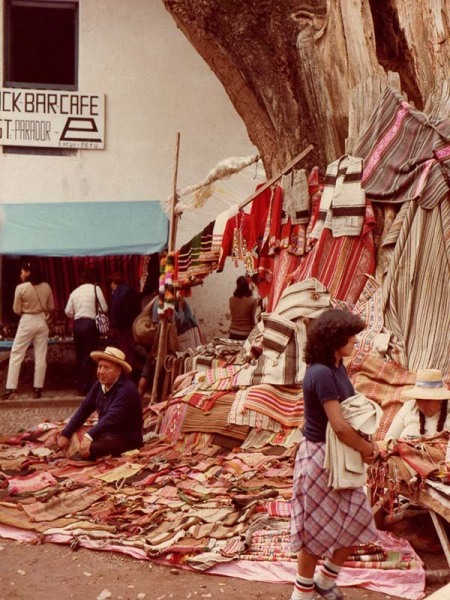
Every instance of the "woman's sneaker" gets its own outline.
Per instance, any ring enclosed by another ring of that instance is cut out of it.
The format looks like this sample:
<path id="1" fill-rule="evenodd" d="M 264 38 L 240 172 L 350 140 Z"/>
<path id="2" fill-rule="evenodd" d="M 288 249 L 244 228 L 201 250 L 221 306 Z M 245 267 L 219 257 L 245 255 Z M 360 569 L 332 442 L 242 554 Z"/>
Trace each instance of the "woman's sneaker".
<path id="1" fill-rule="evenodd" d="M 315 581 L 314 584 L 314 591 L 327 600 L 343 600 L 344 596 L 340 589 L 335 585 L 330 588 L 326 589 L 319 587 Z"/>

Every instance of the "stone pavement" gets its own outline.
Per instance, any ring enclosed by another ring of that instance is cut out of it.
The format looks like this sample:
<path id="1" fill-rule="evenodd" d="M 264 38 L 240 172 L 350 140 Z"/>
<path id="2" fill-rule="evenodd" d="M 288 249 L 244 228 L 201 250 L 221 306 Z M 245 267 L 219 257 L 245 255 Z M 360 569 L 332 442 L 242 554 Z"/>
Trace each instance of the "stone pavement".
<path id="1" fill-rule="evenodd" d="M 45 390 L 41 399 L 33 399 L 31 391 L 29 392 L 18 393 L 18 397 L 14 400 L 0 400 L 0 434 L 8 434 L 30 429 L 44 421 L 49 421 L 53 422 L 59 420 L 64 419 L 72 415 L 83 399 L 81 396 L 78 396 L 75 390 Z"/>

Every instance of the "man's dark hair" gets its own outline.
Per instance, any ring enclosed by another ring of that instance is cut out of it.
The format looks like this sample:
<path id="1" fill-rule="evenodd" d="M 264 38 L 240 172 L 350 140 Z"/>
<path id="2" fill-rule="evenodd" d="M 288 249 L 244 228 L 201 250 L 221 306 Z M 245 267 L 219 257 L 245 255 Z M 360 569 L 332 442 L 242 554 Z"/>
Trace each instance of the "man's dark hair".
<path id="1" fill-rule="evenodd" d="M 307 329 L 307 339 L 304 353 L 305 363 L 310 364 L 318 362 L 330 366 L 335 366 L 335 352 L 339 349 L 346 345 L 350 338 L 360 332 L 365 328 L 365 323 L 360 317 L 345 310 L 331 309 L 324 312 L 317 318 L 311 321 Z"/>

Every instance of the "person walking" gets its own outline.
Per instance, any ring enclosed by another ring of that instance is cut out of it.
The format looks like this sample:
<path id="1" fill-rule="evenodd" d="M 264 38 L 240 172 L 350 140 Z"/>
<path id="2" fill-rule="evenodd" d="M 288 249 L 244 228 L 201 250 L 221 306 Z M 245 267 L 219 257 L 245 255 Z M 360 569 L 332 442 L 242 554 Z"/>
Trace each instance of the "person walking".
<path id="1" fill-rule="evenodd" d="M 326 449 L 326 431 L 328 423 L 341 442 L 359 452 L 364 463 L 372 463 L 379 454 L 376 443 L 357 432 L 344 417 L 340 405 L 342 401 L 356 394 L 343 363 L 343 358 L 351 355 L 356 342 L 356 334 L 364 330 L 365 324 L 358 316 L 343 310 L 330 309 L 312 321 L 308 328 L 305 350 L 306 371 L 303 383 L 305 424 L 295 463 L 292 500 L 291 527 L 291 549 L 298 553 L 297 575 L 291 600 L 311 600 L 315 592 L 328 600 L 340 600 L 344 597 L 335 582 L 343 564 L 356 545 L 377 541 L 377 532 L 363 486 L 338 490 L 329 485 L 329 471 L 323 467 Z M 322 566 L 316 569 L 320 556 L 326 557 Z"/>
<path id="2" fill-rule="evenodd" d="M 108 307 L 103 292 L 97 283 L 98 279 L 97 273 L 93 270 L 87 270 L 82 273 L 81 283 L 70 295 L 65 310 L 65 315 L 73 320 L 73 334 L 78 376 L 78 393 L 83 396 L 87 394 L 95 380 L 95 364 L 90 355 L 99 348 L 100 335 L 95 323 L 97 300 L 102 309 L 106 314 Z"/>
<path id="3" fill-rule="evenodd" d="M 54 309 L 53 293 L 48 283 L 44 281 L 41 273 L 37 266 L 30 263 L 22 263 L 20 274 L 21 283 L 15 289 L 13 305 L 13 311 L 20 316 L 18 327 L 11 350 L 6 385 L 6 390 L 2 396 L 3 399 L 12 399 L 16 397 L 20 369 L 28 348 L 33 342 L 34 357 L 33 398 L 40 398 L 44 386 L 47 364 L 47 354 L 49 331 L 47 319 Z"/>

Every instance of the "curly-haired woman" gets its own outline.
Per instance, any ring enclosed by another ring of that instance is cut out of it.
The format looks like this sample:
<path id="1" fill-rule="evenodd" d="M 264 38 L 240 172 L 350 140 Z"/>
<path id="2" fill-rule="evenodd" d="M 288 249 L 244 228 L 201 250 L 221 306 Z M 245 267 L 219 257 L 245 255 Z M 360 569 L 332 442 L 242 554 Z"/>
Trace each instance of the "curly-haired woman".
<path id="1" fill-rule="evenodd" d="M 363 488 L 336 490 L 328 486 L 329 473 L 324 468 L 326 430 L 328 422 L 339 440 L 359 452 L 366 463 L 372 462 L 378 454 L 376 444 L 362 437 L 343 417 L 339 403 L 356 394 L 343 364 L 343 358 L 351 355 L 356 342 L 356 334 L 364 330 L 365 324 L 359 317 L 347 311 L 331 309 L 323 313 L 308 326 L 305 350 L 306 371 L 303 383 L 305 425 L 295 464 L 292 504 L 291 531 L 291 546 L 298 554 L 298 569 L 291 600 L 310 600 L 315 592 L 329 600 L 340 600 L 343 596 L 336 584 L 336 579 L 343 564 L 356 545 L 377 541 L 377 535 L 370 508 Z M 318 559 L 325 556 L 325 562 L 316 570 Z"/>

